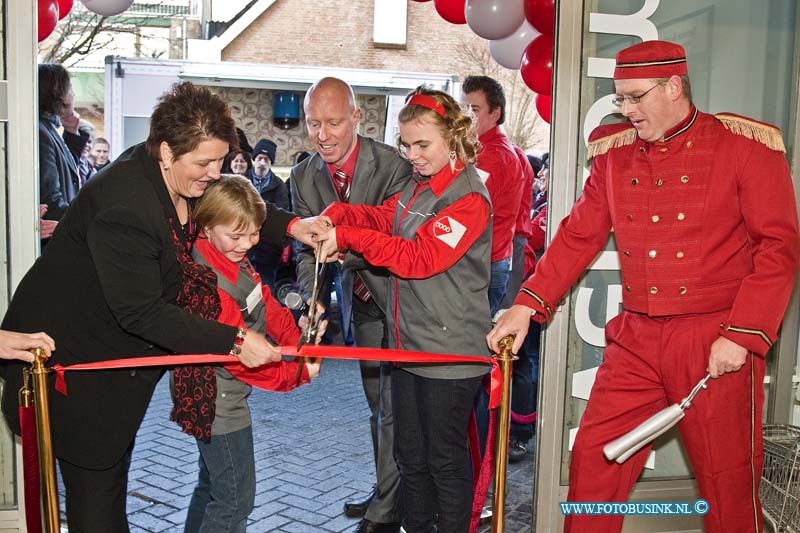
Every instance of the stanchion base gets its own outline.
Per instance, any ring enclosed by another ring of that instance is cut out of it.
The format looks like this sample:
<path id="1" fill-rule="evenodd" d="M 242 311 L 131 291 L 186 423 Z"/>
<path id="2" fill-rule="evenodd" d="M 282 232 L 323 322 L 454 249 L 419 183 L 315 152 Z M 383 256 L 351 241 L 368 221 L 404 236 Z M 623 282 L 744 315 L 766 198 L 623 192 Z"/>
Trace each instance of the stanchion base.
<path id="1" fill-rule="evenodd" d="M 481 524 L 491 522 L 493 514 L 493 511 L 491 507 L 487 506 L 482 508 L 480 516 L 480 522 Z"/>

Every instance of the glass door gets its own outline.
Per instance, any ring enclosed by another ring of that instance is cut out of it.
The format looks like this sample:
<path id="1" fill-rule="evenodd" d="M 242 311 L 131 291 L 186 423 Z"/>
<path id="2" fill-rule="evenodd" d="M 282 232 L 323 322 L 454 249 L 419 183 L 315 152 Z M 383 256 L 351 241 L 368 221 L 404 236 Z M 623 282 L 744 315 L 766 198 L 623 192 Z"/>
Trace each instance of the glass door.
<path id="1" fill-rule="evenodd" d="M 642 41 L 658 39 L 678 42 L 686 48 L 694 102 L 701 111 L 712 113 L 727 111 L 777 125 L 782 129 L 790 161 L 794 155 L 796 120 L 796 31 L 798 12 L 797 0 L 766 0 L 758 3 L 747 0 L 562 0 L 558 5 L 555 93 L 555 115 L 552 141 L 549 232 L 553 232 L 581 192 L 589 168 L 585 159 L 588 135 L 598 125 L 624 120 L 612 104 L 614 57 L 619 50 Z M 536 531 L 558 530 L 563 519 L 557 503 L 566 499 L 570 449 L 604 349 L 603 326 L 621 310 L 621 288 L 617 258 L 613 238 L 573 290 L 545 333 L 538 440 Z M 675 430 L 658 439 L 632 496 L 633 500 L 694 500 L 694 479 Z M 625 529 L 630 531 L 693 530 L 702 527 L 700 521 L 661 519 L 655 522 L 627 519 Z"/>

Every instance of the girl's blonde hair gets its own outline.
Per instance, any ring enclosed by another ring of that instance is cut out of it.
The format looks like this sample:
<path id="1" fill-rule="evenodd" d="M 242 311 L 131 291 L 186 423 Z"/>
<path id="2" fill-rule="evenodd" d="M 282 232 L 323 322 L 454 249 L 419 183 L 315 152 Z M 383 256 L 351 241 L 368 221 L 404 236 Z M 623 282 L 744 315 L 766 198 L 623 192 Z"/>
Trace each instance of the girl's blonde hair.
<path id="1" fill-rule="evenodd" d="M 453 97 L 444 92 L 431 89 L 421 84 L 406 97 L 406 105 L 401 110 L 398 116 L 399 123 L 406 123 L 424 117 L 438 126 L 442 135 L 459 160 L 465 163 L 474 163 L 479 146 L 471 117 L 463 113 L 459 104 Z M 434 110 L 422 105 L 408 104 L 409 100 L 416 94 L 425 95 L 435 99 L 443 107 L 444 117 Z M 398 135 L 397 145 L 402 154 L 401 140 Z"/>
<path id="2" fill-rule="evenodd" d="M 219 225 L 232 225 L 237 229 L 243 229 L 251 223 L 260 228 L 266 220 L 266 205 L 255 188 L 249 180 L 241 176 L 230 174 L 222 174 L 220 179 L 210 184 L 203 195 L 196 203 L 192 212 L 193 219 L 199 228 L 209 228 Z"/>

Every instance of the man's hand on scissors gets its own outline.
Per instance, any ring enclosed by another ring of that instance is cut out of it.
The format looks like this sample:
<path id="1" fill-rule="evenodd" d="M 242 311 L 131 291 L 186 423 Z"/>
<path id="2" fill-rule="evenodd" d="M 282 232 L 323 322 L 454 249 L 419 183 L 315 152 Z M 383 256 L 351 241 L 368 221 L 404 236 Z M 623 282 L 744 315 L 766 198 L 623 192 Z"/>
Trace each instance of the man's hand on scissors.
<path id="1" fill-rule="evenodd" d="M 293 238 L 309 246 L 314 247 L 320 235 L 327 232 L 332 225 L 329 217 L 309 217 L 297 219 L 291 226 L 289 232 Z"/>
<path id="2" fill-rule="evenodd" d="M 321 257 L 325 258 L 326 262 L 331 262 L 332 258 L 334 260 L 338 259 L 340 252 L 337 241 L 336 232 L 336 227 L 332 227 L 325 232 L 317 237 L 318 242 L 322 244 Z"/>

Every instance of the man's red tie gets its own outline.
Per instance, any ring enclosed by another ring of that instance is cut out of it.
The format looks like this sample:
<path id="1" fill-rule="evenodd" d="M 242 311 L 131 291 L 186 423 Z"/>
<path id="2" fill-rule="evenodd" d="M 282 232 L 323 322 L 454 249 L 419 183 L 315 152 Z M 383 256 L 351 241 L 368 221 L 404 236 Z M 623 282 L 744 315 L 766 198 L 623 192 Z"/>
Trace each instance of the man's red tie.
<path id="1" fill-rule="evenodd" d="M 333 182 L 340 200 L 348 204 L 350 195 L 351 179 L 345 172 L 340 169 L 335 171 L 332 177 Z M 368 287 L 363 279 L 355 270 L 353 273 L 353 294 L 363 302 L 368 302 L 372 297 Z"/>

